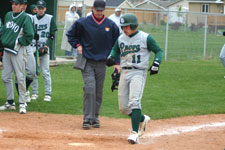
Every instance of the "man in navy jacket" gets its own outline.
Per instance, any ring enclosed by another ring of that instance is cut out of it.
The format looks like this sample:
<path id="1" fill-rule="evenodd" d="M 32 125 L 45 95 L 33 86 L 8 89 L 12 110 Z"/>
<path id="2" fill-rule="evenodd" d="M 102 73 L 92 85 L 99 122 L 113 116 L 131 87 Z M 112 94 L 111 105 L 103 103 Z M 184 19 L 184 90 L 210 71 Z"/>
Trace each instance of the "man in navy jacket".
<path id="1" fill-rule="evenodd" d="M 77 48 L 78 54 L 82 54 L 85 59 L 87 60 L 84 68 L 81 72 L 83 77 L 84 83 L 84 87 L 83 108 L 84 116 L 83 129 L 90 129 L 91 127 L 98 128 L 100 127 L 99 118 L 99 113 L 102 102 L 103 88 L 105 76 L 106 68 L 105 63 L 108 56 L 113 46 L 119 35 L 119 29 L 115 23 L 109 19 L 104 16 L 105 5 L 105 1 L 101 0 L 95 0 L 92 8 L 93 12 L 92 15 L 85 17 L 81 18 L 74 23 L 69 30 L 66 35 L 68 36 L 68 41 L 73 48 Z M 119 70 L 121 69 L 118 65 L 113 66 Z"/>

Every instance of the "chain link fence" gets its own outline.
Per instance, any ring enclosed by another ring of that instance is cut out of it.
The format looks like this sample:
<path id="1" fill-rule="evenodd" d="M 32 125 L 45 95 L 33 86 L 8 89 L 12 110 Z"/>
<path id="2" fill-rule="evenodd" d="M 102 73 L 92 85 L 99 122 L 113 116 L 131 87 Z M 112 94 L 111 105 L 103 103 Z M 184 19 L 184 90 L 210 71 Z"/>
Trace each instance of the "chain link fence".
<path id="1" fill-rule="evenodd" d="M 223 33 L 225 30 L 225 14 L 196 13 L 191 12 L 171 11 L 154 10 L 140 9 L 122 9 L 122 13 L 134 13 L 138 17 L 139 23 L 139 29 L 144 31 L 152 35 L 163 50 L 164 52 L 164 60 L 186 60 L 209 59 L 217 59 L 220 51 L 225 42 L 225 37 L 223 37 Z M 63 51 L 60 48 L 61 43 L 65 17 L 65 12 L 68 11 L 68 7 L 59 7 L 58 12 L 58 22 L 59 30 L 57 36 L 57 49 L 56 56 L 65 56 Z M 114 8 L 108 8 L 105 10 L 105 14 L 108 18 L 108 16 L 114 13 Z M 83 8 L 84 15 L 91 11 L 91 6 Z"/>

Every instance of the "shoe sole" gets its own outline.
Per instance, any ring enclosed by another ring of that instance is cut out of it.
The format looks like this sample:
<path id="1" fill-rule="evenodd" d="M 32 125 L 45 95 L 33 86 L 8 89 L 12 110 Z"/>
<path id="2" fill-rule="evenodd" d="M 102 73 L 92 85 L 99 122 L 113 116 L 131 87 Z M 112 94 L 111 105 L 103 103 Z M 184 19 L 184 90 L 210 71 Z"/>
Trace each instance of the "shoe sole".
<path id="1" fill-rule="evenodd" d="M 100 125 L 92 125 L 93 128 L 100 128 Z"/>
<path id="2" fill-rule="evenodd" d="M 137 144 L 137 142 L 133 140 L 128 139 L 128 142 L 131 144 Z"/>
<path id="3" fill-rule="evenodd" d="M 30 99 L 33 100 L 37 100 L 38 99 L 38 95 L 37 97 L 32 97 L 32 95 Z"/>
<path id="4" fill-rule="evenodd" d="M 89 125 L 81 127 L 85 130 L 87 130 L 91 128 L 91 125 Z"/>
<path id="5" fill-rule="evenodd" d="M 150 119 L 148 119 L 148 120 L 144 122 L 144 131 L 143 129 L 144 133 L 146 131 L 146 127 L 147 125 L 150 121 Z"/>
<path id="6" fill-rule="evenodd" d="M 0 109 L 0 111 L 11 110 L 16 110 L 16 108 L 8 108 L 4 109 Z"/>
<path id="7" fill-rule="evenodd" d="M 52 100 L 43 100 L 46 102 L 50 102 Z"/>
<path id="8" fill-rule="evenodd" d="M 15 109 L 3 109 L 5 110 L 0 109 L 0 111 L 4 111 L 11 110 L 17 110 Z"/>
<path id="9" fill-rule="evenodd" d="M 144 127 L 143 131 L 140 132 L 139 137 L 141 137 L 144 133 L 146 131 L 146 127 L 147 125 L 150 121 L 150 119 L 151 121 L 150 116 L 148 120 L 143 122 L 144 123 Z"/>

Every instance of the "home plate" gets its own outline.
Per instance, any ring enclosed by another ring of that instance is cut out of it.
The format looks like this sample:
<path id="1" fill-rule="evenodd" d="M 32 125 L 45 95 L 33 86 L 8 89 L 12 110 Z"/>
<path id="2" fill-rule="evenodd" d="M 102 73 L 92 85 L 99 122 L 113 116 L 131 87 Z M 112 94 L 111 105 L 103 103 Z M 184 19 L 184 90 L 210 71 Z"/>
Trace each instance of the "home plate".
<path id="1" fill-rule="evenodd" d="M 93 146 L 95 144 L 91 143 L 69 143 L 70 146 Z"/>
<path id="2" fill-rule="evenodd" d="M 2 137 L 2 133 L 7 130 L 2 130 L 0 127 L 0 137 Z"/>
<path id="3" fill-rule="evenodd" d="M 6 131 L 7 130 L 4 130 L 0 128 L 0 133 L 2 133 Z"/>

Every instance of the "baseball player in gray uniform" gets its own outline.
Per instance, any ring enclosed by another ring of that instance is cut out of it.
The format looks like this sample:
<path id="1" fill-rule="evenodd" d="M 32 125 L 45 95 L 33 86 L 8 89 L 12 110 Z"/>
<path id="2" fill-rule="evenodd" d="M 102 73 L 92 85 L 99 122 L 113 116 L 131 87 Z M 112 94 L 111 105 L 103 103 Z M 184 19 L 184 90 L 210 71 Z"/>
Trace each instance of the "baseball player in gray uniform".
<path id="1" fill-rule="evenodd" d="M 39 0 L 37 3 L 37 15 L 34 15 L 33 18 L 34 24 L 37 25 L 37 32 L 39 36 L 38 45 L 40 65 L 41 70 L 44 80 L 45 90 L 45 94 L 44 101 L 48 101 L 47 102 L 51 101 L 51 93 L 52 91 L 51 80 L 49 59 L 49 45 L 54 38 L 54 34 L 57 29 L 57 28 L 52 15 L 46 14 L 45 15 L 46 9 L 46 2 L 42 0 Z M 32 100 L 36 100 L 38 97 L 38 80 L 36 75 L 31 85 L 32 87 L 32 94 L 31 98 Z M 33 50 L 34 54 L 36 51 L 36 41 L 34 40 L 32 42 Z"/>
<path id="2" fill-rule="evenodd" d="M 151 75 L 159 73 L 158 72 L 163 53 L 161 49 L 155 41 L 152 36 L 144 32 L 137 29 L 138 23 L 137 17 L 133 14 L 125 14 L 120 18 L 121 27 L 124 32 L 118 39 L 113 48 L 107 60 L 106 65 L 109 66 L 113 65 L 115 61 L 114 61 L 120 54 L 120 65 L 122 69 L 121 72 L 118 91 L 119 107 L 121 113 L 131 116 L 132 127 L 132 131 L 128 139 L 128 143 L 135 144 L 139 142 L 139 137 L 142 136 L 146 128 L 146 126 L 150 119 L 150 117 L 146 115 L 142 115 L 141 108 L 141 101 L 143 93 L 146 80 L 148 66 L 149 62 L 150 52 L 155 53 L 155 57 L 152 65 L 149 70 Z"/>
<path id="3" fill-rule="evenodd" d="M 26 77 L 26 88 L 25 99 L 28 104 L 31 101 L 30 96 L 29 90 L 28 89 L 33 80 L 35 76 L 36 71 L 35 60 L 33 53 L 33 49 L 32 49 L 31 45 L 27 46 L 26 47 L 26 74 L 27 72 Z M 25 12 L 27 8 L 27 0 L 24 0 L 24 4 L 22 6 L 22 10 Z M 14 79 L 16 79 L 15 82 L 16 88 L 19 95 L 18 86 L 17 78 Z M 33 24 L 33 16 L 30 14 L 26 14 L 30 17 Z"/>
<path id="4" fill-rule="evenodd" d="M 20 108 L 19 112 L 22 114 L 26 114 L 26 107 L 25 94 L 26 90 L 25 81 L 25 74 L 26 48 L 31 42 L 34 36 L 34 34 L 32 22 L 30 18 L 22 9 L 22 5 L 24 4 L 24 0 L 12 0 L 12 11 L 6 14 L 4 24 L 1 30 L 1 41 L 4 47 L 3 64 L 2 79 L 5 85 L 6 90 L 7 94 L 7 101 L 4 105 L 0 106 L 0 110 L 4 110 L 9 109 L 15 110 L 16 109 L 14 99 L 14 93 L 13 86 L 12 73 L 15 72 L 16 77 L 18 81 L 19 97 Z"/>

